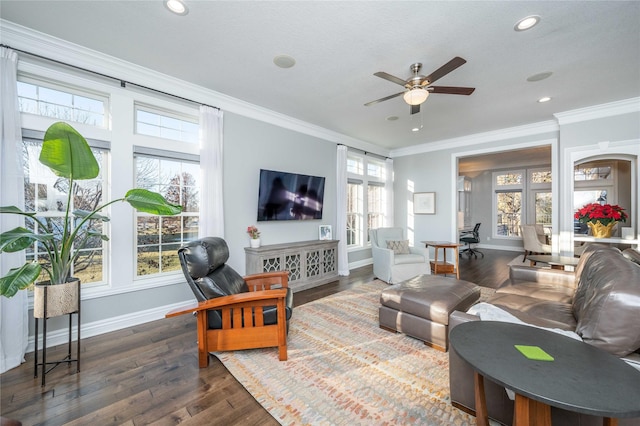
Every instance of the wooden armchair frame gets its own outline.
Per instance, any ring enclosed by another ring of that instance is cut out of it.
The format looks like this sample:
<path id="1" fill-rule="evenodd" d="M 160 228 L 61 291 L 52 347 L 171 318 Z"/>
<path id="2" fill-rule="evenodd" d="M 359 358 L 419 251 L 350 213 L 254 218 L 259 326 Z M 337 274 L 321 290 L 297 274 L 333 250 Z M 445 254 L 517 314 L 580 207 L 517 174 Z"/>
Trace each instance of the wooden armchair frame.
<path id="1" fill-rule="evenodd" d="M 209 366 L 209 352 L 270 347 L 278 347 L 280 361 L 287 361 L 287 344 L 286 301 L 288 282 L 288 271 L 249 275 L 244 278 L 249 288 L 249 292 L 215 298 L 169 312 L 164 317 L 168 318 L 193 312 L 197 319 L 198 351 L 199 367 L 203 368 Z M 220 311 L 222 320 L 222 329 L 209 329 L 207 311 L 212 309 Z M 277 306 L 277 324 L 265 325 L 263 321 L 263 309 L 267 306 Z M 277 286 L 282 288 L 271 288 Z"/>

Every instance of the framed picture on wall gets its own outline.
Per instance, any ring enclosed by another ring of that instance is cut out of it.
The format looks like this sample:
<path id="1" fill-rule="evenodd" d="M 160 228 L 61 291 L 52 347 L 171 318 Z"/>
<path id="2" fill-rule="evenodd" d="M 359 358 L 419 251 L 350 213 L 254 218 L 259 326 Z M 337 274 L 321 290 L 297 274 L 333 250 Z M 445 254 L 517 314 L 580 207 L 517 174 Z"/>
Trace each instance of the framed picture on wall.
<path id="1" fill-rule="evenodd" d="M 413 193 L 413 214 L 436 214 L 435 196 L 436 192 L 423 192 L 421 193 Z"/>
<path id="2" fill-rule="evenodd" d="M 332 238 L 332 229 L 331 225 L 320 225 L 319 228 L 319 239 L 322 240 L 331 240 Z"/>

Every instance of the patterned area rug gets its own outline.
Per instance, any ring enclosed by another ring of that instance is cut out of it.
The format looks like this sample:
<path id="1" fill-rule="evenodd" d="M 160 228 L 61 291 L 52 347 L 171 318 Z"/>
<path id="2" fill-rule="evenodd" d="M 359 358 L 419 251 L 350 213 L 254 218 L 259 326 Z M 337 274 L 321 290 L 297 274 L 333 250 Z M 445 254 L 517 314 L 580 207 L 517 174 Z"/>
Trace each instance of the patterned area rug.
<path id="1" fill-rule="evenodd" d="M 295 308 L 290 324 L 288 339 L 288 362 L 279 362 L 276 349 L 264 349 L 219 353 L 215 354 L 234 376 L 275 419 L 284 425 L 475 425 L 475 418 L 451 406 L 449 396 L 448 369 L 448 355 L 425 346 L 420 340 L 382 330 L 378 325 L 379 294 L 387 284 L 377 280 Z"/>

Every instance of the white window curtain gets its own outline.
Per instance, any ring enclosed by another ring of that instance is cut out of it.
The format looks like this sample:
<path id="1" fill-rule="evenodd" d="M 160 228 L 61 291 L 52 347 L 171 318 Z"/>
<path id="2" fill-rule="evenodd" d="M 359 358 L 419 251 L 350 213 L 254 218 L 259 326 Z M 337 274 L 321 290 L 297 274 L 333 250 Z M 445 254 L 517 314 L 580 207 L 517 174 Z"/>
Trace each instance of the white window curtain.
<path id="1" fill-rule="evenodd" d="M 1 108 L 0 131 L 2 138 L 0 149 L 0 180 L 1 184 L 0 205 L 24 208 L 24 183 L 22 159 L 22 142 L 20 116 L 18 105 L 17 86 L 17 70 L 18 56 L 16 52 L 4 47 L 0 47 L 0 96 Z M 27 290 L 21 290 L 11 298 L 0 297 L 0 374 L 19 365 L 24 361 L 28 340 Z M 25 263 L 25 252 L 15 253 L 3 253 L 0 257 L 0 275 L 4 276 L 11 268 L 20 267 Z M 24 226 L 24 220 L 21 216 L 13 215 L 0 215 L 0 232 L 4 232 L 19 226 Z"/>
<path id="2" fill-rule="evenodd" d="M 387 158 L 385 162 L 386 169 L 385 178 L 386 176 L 385 184 L 386 204 L 385 221 L 387 227 L 394 227 L 394 200 L 393 177 L 394 170 L 393 165 L 393 159 Z"/>
<path id="3" fill-rule="evenodd" d="M 347 147 L 343 145 L 337 145 L 337 181 L 337 201 L 336 206 L 337 210 L 336 221 L 337 235 L 339 239 L 338 248 L 338 273 L 342 276 L 349 276 L 349 271 L 347 245 L 347 199 L 348 195 L 347 184 Z"/>
<path id="4" fill-rule="evenodd" d="M 215 108 L 202 105 L 200 109 L 200 154 L 201 198 L 199 228 L 199 237 L 215 236 L 224 238 L 223 177 L 223 112 Z"/>

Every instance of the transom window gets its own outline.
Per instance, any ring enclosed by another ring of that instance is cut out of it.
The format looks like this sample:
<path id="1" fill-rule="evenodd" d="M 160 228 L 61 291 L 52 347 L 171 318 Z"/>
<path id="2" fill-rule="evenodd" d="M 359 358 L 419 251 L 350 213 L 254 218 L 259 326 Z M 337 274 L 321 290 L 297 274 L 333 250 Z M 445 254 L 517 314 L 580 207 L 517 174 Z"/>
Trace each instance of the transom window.
<path id="1" fill-rule="evenodd" d="M 161 111 L 152 107 L 140 105 L 137 104 L 135 108 L 135 115 L 136 133 L 138 134 L 180 141 L 192 144 L 198 144 L 199 128 L 197 118 L 181 116 L 175 113 L 166 111 Z"/>
<path id="2" fill-rule="evenodd" d="M 41 82 L 23 77 L 18 82 L 17 86 L 19 106 L 19 110 L 23 113 L 38 115 L 100 127 L 106 127 L 107 97 L 53 84 Z"/>

